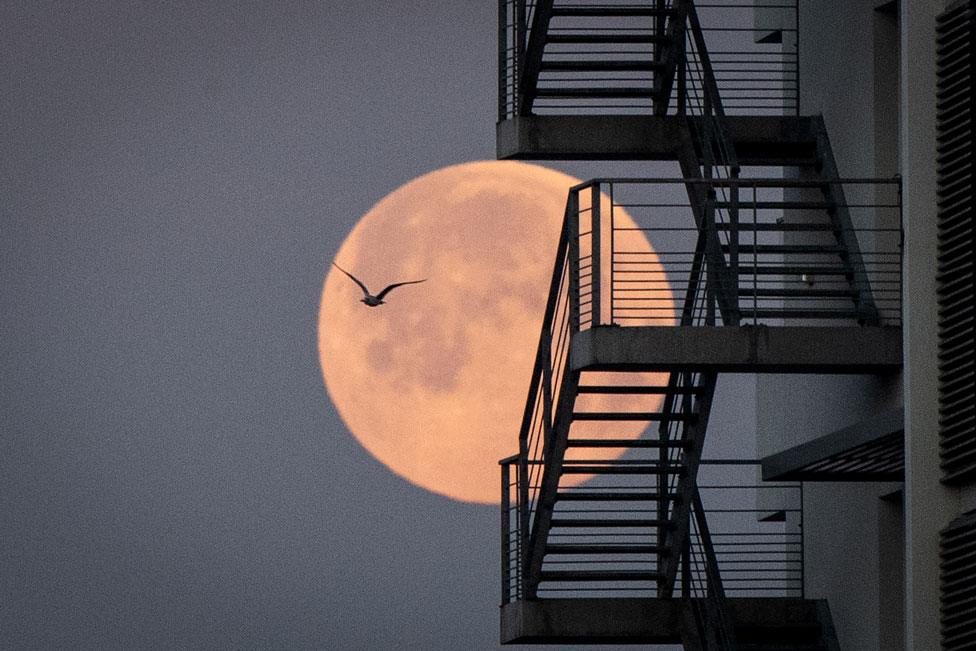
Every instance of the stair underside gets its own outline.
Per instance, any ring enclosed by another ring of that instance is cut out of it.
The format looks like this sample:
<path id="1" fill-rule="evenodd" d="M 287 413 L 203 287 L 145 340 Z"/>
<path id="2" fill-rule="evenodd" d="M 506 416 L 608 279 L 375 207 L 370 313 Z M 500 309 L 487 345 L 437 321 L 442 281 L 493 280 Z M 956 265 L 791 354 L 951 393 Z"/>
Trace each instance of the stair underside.
<path id="1" fill-rule="evenodd" d="M 630 115 L 535 115 L 517 117 L 501 121 L 496 130 L 497 155 L 498 159 L 575 160 L 677 160 L 681 132 L 686 120 L 677 116 Z M 727 116 L 726 124 L 741 165 L 787 165 L 814 166 L 818 164 L 812 118 L 796 116 Z"/>
<path id="2" fill-rule="evenodd" d="M 503 644 L 560 643 L 681 644 L 684 610 L 688 606 L 679 599 L 631 598 L 573 598 L 518 601 L 504 605 L 501 612 L 501 640 Z M 821 640 L 821 626 L 818 617 L 818 601 L 795 598 L 728 598 L 741 650 L 773 649 L 819 651 L 827 649 Z"/>

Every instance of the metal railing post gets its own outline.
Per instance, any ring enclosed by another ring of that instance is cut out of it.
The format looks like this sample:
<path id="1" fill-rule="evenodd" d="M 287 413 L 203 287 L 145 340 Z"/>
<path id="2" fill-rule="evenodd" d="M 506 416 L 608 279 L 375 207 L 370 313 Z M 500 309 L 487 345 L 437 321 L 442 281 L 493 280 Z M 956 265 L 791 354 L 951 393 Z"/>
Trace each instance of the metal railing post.
<path id="1" fill-rule="evenodd" d="M 515 32 L 513 78 L 513 113 L 513 117 L 518 115 L 522 112 L 519 104 L 521 81 L 526 49 L 527 25 L 526 0 L 514 0 L 514 28 Z"/>
<path id="2" fill-rule="evenodd" d="M 608 273 L 609 317 L 609 322 L 612 326 L 614 322 L 614 274 L 615 252 L 614 191 L 614 185 L 612 181 L 608 182 L 609 212 L 609 226 L 608 230 L 609 242 L 609 252 L 610 258 L 608 268 Z"/>
<path id="3" fill-rule="evenodd" d="M 591 187 L 591 298 L 591 318 L 592 326 L 599 326 L 602 322 L 601 316 L 602 300 L 602 240 L 601 235 L 602 227 L 600 209 L 601 192 L 599 183 L 594 183 Z"/>
<path id="4" fill-rule="evenodd" d="M 507 6 L 508 0 L 498 0 L 498 95 L 498 122 L 503 121 L 507 116 L 508 65 L 507 46 L 508 33 L 507 24 Z"/>
<path id="5" fill-rule="evenodd" d="M 510 555 L 511 536 L 510 521 L 511 516 L 510 509 L 510 472 L 509 459 L 501 461 L 501 542 L 500 546 L 501 562 L 501 605 L 508 604 L 511 600 L 511 588 L 510 584 L 511 578 Z"/>
<path id="6" fill-rule="evenodd" d="M 580 267 L 580 257 L 579 198 L 579 189 L 570 190 L 567 203 L 566 218 L 568 225 L 568 250 L 569 276 L 570 336 L 580 331 L 581 324 L 580 309 L 580 285 L 579 281 Z"/>

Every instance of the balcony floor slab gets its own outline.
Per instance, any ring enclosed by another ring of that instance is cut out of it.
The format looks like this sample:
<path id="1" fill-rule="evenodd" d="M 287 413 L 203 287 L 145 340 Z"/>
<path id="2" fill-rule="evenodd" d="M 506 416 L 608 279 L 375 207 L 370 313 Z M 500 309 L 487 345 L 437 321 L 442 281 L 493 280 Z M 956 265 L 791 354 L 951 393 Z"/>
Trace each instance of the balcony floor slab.
<path id="1" fill-rule="evenodd" d="M 636 327 L 599 326 L 577 333 L 571 342 L 571 359 L 574 370 L 657 371 L 695 371 L 710 370 L 719 372 L 750 373 L 884 374 L 898 371 L 902 364 L 902 334 L 900 326 L 782 326 L 746 325 L 734 327 Z"/>

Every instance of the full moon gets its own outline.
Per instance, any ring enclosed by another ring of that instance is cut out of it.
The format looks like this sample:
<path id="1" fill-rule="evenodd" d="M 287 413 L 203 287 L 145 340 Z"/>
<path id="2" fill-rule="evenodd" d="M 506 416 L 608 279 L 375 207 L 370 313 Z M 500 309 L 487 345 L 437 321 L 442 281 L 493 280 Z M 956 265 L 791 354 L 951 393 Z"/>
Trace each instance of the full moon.
<path id="1" fill-rule="evenodd" d="M 498 460 L 517 452 L 519 430 L 569 188 L 581 181 L 561 172 L 520 162 L 482 161 L 446 167 L 414 179 L 383 198 L 354 226 L 337 253 L 335 262 L 364 282 L 373 294 L 396 282 L 426 279 L 424 283 L 398 287 L 385 296 L 386 304 L 370 308 L 359 301 L 364 295 L 353 281 L 331 266 L 324 283 L 318 322 L 318 350 L 326 388 L 345 424 L 361 445 L 393 472 L 417 486 L 457 500 L 497 504 L 500 493 Z"/>

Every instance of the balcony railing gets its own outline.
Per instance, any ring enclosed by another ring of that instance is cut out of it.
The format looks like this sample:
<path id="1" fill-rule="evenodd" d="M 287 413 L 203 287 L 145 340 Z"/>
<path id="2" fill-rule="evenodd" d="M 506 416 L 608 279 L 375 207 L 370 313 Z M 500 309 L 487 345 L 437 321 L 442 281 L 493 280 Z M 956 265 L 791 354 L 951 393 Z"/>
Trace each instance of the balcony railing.
<path id="1" fill-rule="evenodd" d="M 797 482 L 756 482 L 758 462 L 750 460 L 702 460 L 699 475 L 699 493 L 714 556 L 726 597 L 803 597 L 803 508 L 802 484 Z M 529 530 L 521 524 L 527 506 L 522 501 L 520 474 L 527 465 L 517 455 L 501 461 L 501 604 L 524 598 L 524 559 Z M 690 544 L 684 556 L 674 593 L 700 598 L 708 593 L 707 551 L 701 525 L 703 518 L 692 518 Z M 649 583 L 645 588 L 608 583 L 582 587 L 544 587 L 539 589 L 539 597 L 583 597 L 658 596 L 658 587 Z M 603 510 L 586 512 L 589 518 L 630 518 L 653 517 L 657 505 L 608 502 Z M 617 478 L 596 477 L 572 490 L 610 493 L 650 488 L 636 479 Z M 633 556 L 605 557 L 599 561 L 577 559 L 570 555 L 546 563 L 553 569 L 576 567 L 581 563 L 600 563 L 603 567 L 614 566 L 635 569 L 653 560 L 634 560 Z M 623 538 L 624 534 L 616 532 L 603 534 L 586 533 L 559 539 L 559 543 L 591 545 L 606 542 L 630 544 L 655 542 L 651 539 Z"/>
<path id="2" fill-rule="evenodd" d="M 735 178 L 731 179 L 636 179 L 594 180 L 572 189 L 570 202 L 576 209 L 570 238 L 578 241 L 579 330 L 599 325 L 644 326 L 765 324 L 770 325 L 828 325 L 846 322 L 901 324 L 901 267 L 900 186 L 897 179 L 810 180 Z M 687 196 L 707 196 L 705 205 L 694 209 Z M 705 193 L 688 189 L 705 187 Z"/>
<path id="3" fill-rule="evenodd" d="M 537 0 L 498 0 L 498 121 L 529 114 L 660 114 L 663 105 L 670 114 L 695 114 L 694 104 L 703 105 L 705 77 L 713 78 L 729 115 L 796 115 L 799 107 L 799 74 L 798 19 L 797 0 L 709 0 L 691 3 L 686 0 L 659 0 L 639 4 L 631 0 L 557 0 L 553 6 L 564 10 L 547 21 L 534 21 Z M 519 90 L 525 73 L 527 48 L 534 24 L 549 36 L 544 53 L 545 65 L 534 85 L 541 91 L 529 106 L 523 105 Z M 613 19 L 591 15 L 573 15 L 573 9 L 637 8 L 679 9 L 689 27 L 670 25 L 665 16 L 638 17 L 623 15 Z M 611 89 L 650 90 L 670 89 L 670 96 L 652 102 L 645 93 L 633 92 L 616 95 L 602 91 Z M 570 97 L 547 96 L 546 88 L 601 89 L 588 98 L 585 92 Z M 582 70 L 573 62 L 643 62 L 660 65 L 590 66 Z"/>

